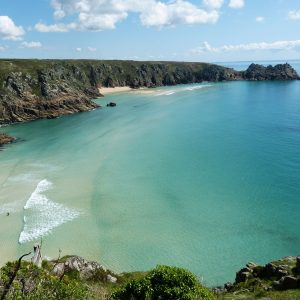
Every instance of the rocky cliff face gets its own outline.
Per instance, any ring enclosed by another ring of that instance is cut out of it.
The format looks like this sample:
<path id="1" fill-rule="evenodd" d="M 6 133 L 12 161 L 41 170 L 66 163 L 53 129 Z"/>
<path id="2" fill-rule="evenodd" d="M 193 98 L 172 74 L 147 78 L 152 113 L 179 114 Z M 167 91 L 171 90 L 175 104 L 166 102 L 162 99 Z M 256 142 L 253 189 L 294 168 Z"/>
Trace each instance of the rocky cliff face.
<path id="1" fill-rule="evenodd" d="M 270 65 L 266 67 L 256 64 L 251 64 L 245 72 L 243 72 L 243 78 L 247 80 L 298 80 L 300 79 L 297 73 L 290 65 L 286 63 L 287 64 L 282 64 L 274 66 L 274 67 Z"/>
<path id="2" fill-rule="evenodd" d="M 0 123 L 6 123 L 19 122 L 43 118 L 53 118 L 65 114 L 69 114 L 88 110 L 98 107 L 91 99 L 100 96 L 98 89 L 90 85 L 88 78 L 85 78 L 83 73 L 74 67 L 66 68 L 57 64 L 48 66 L 42 65 L 42 69 L 35 66 L 29 66 L 30 68 L 10 62 L 0 62 Z M 30 60 L 25 62 L 30 64 Z"/>
<path id="3" fill-rule="evenodd" d="M 0 60 L 0 124 L 27 121 L 42 118 L 53 118 L 63 115 L 89 110 L 98 106 L 91 100 L 101 96 L 99 87 L 129 86 L 133 88 L 194 83 L 205 81 L 254 80 L 299 79 L 297 74 L 289 64 L 266 68 L 258 65 L 252 65 L 244 72 L 238 72 L 232 69 L 216 65 L 199 63 L 152 62 L 116 61 L 96 61 L 74 60 L 63 61 L 55 60 Z"/>

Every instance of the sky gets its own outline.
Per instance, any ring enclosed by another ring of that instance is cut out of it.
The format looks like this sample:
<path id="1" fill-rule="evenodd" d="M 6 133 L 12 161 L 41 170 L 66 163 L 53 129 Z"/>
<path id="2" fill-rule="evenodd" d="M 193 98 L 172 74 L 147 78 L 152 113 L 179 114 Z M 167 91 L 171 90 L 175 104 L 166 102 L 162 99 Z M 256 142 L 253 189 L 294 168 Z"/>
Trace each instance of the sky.
<path id="1" fill-rule="evenodd" d="M 194 61 L 220 62 L 231 61 L 287 60 L 300 59 L 300 0 L 162 0 L 0 0 L 0 58 L 33 58 L 112 59 Z"/>

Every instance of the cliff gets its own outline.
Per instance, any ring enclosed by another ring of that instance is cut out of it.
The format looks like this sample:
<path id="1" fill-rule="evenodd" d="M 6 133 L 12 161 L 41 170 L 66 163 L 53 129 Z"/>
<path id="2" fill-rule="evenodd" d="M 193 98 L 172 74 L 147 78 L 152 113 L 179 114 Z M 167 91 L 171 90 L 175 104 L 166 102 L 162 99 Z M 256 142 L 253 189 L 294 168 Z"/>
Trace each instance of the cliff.
<path id="1" fill-rule="evenodd" d="M 299 79 L 298 75 L 288 64 L 271 67 L 265 67 L 253 64 L 246 71 L 240 72 L 217 65 L 201 63 L 167 62 L 106 61 L 88 60 L 0 60 L 0 124 L 5 124 L 45 118 L 54 118 L 59 116 L 93 109 L 99 107 L 91 100 L 102 96 L 99 92 L 99 87 L 129 86 L 133 88 L 195 83 L 206 81 L 257 80 L 286 80 Z"/>

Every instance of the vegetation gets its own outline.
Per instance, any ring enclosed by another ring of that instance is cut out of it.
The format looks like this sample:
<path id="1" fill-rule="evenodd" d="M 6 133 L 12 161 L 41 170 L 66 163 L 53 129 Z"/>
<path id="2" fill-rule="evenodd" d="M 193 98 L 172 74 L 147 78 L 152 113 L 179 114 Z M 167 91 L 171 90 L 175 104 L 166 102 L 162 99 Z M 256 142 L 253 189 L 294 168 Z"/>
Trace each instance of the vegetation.
<path id="1" fill-rule="evenodd" d="M 155 300 L 162 299 L 169 300 L 173 299 L 184 300 L 192 300 L 196 299 L 203 300 L 211 300 L 215 298 L 211 291 L 201 285 L 195 275 L 188 271 L 177 267 L 159 266 L 148 273 L 144 278 L 137 280 L 133 280 L 129 282 L 123 287 L 116 291 L 112 295 L 112 299 L 119 300 L 125 300 L 129 299 L 134 300 Z"/>
<path id="2" fill-rule="evenodd" d="M 182 268 L 166 266 L 159 266 L 148 272 L 136 272 L 116 274 L 95 262 L 89 262 L 78 256 L 66 256 L 53 261 L 43 261 L 40 268 L 28 261 L 21 261 L 24 256 L 15 262 L 10 262 L 0 269 L 0 300 L 9 299 L 32 300 L 39 299 L 44 300 L 58 299 L 79 300 L 84 299 L 113 300 L 238 300 L 243 299 L 248 300 L 252 299 L 271 300 L 287 300 L 300 299 L 300 286 L 287 286 L 283 289 L 278 290 L 274 289 L 274 282 L 278 281 L 278 275 L 283 269 L 287 271 L 287 276 L 293 276 L 300 282 L 300 260 L 296 257 L 291 257 L 261 266 L 250 263 L 238 272 L 236 282 L 232 284 L 226 284 L 224 288 L 209 289 L 203 286 L 194 274 Z M 241 282 L 241 274 L 245 272 L 247 267 L 250 273 L 245 280 Z"/>
<path id="3" fill-rule="evenodd" d="M 15 279 L 6 296 L 5 299 L 20 299 L 33 300 L 37 299 L 41 300 L 62 299 L 87 299 L 89 292 L 89 287 L 84 283 L 73 279 L 66 275 L 63 279 L 51 274 L 47 268 L 40 268 L 28 262 L 22 262 L 16 278 Z M 10 279 L 16 267 L 17 262 L 9 262 L 0 271 L 0 287 L 5 285 Z"/>

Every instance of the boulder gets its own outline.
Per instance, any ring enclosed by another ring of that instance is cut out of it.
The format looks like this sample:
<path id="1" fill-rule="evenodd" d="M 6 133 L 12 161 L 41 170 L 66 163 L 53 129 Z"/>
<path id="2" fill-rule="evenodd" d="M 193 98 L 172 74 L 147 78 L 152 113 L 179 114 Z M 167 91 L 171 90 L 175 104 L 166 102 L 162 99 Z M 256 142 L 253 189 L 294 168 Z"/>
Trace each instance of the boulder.
<path id="1" fill-rule="evenodd" d="M 249 280 L 249 276 L 250 278 L 252 274 L 251 273 L 248 268 L 245 268 L 241 269 L 238 273 L 237 271 L 236 276 L 235 283 L 239 283 L 247 281 L 248 278 Z"/>
<path id="2" fill-rule="evenodd" d="M 271 278 L 277 276 L 275 275 L 276 273 L 277 267 L 273 263 L 270 263 L 266 264 L 264 268 L 263 268 L 259 277 L 264 278 Z"/>
<path id="3" fill-rule="evenodd" d="M 5 144 L 9 144 L 15 141 L 17 139 L 13 137 L 11 137 L 3 133 L 0 133 L 0 146 L 1 146 Z"/>
<path id="4" fill-rule="evenodd" d="M 230 282 L 228 282 L 224 284 L 224 289 L 227 291 L 231 291 L 231 289 L 232 289 L 234 285 Z"/>
<path id="5" fill-rule="evenodd" d="M 65 264 L 63 263 L 57 263 L 59 264 L 55 264 L 53 269 L 53 273 L 60 277 L 64 274 L 65 266 Z"/>
<path id="6" fill-rule="evenodd" d="M 117 282 L 117 278 L 109 274 L 107 276 L 107 281 L 111 283 L 116 283 Z"/>
<path id="7" fill-rule="evenodd" d="M 292 276 L 284 276 L 286 277 L 282 277 L 279 281 L 275 281 L 273 284 L 274 288 L 278 290 L 285 290 L 296 289 L 300 287 L 298 279 Z"/>
<path id="8" fill-rule="evenodd" d="M 116 105 L 116 103 L 112 102 L 111 102 L 107 104 L 107 107 L 115 107 Z"/>

